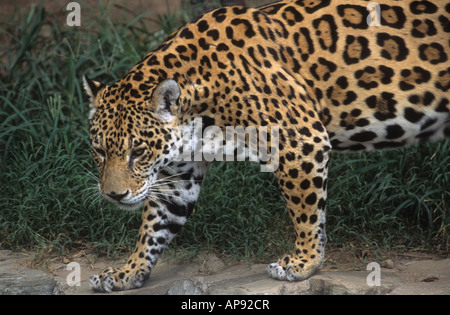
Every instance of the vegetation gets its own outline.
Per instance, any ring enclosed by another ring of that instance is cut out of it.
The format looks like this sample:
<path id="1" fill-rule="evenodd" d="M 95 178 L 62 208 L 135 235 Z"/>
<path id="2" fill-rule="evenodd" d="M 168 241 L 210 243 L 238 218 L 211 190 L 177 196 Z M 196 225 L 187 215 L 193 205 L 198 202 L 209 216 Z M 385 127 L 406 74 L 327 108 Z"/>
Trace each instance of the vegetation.
<path id="1" fill-rule="evenodd" d="M 140 221 L 140 213 L 123 212 L 108 204 L 98 193 L 96 171 L 89 152 L 88 129 L 88 103 L 80 82 L 83 72 L 107 84 L 115 81 L 174 30 L 184 15 L 159 16 L 161 31 L 151 32 L 147 26 L 148 15 L 130 16 L 128 25 L 113 23 L 108 17 L 108 7 L 104 8 L 94 27 L 70 28 L 38 6 L 32 6 L 29 12 L 15 14 L 6 24 L 0 37 L 10 38 L 2 49 L 0 69 L 0 191 L 0 248 L 50 249 L 59 253 L 79 247 L 95 249 L 98 253 L 116 254 L 133 248 Z M 333 155 L 330 172 L 327 224 L 330 247 L 367 246 L 373 249 L 407 249 L 413 247 L 428 250 L 448 250 L 450 241 L 450 140 L 435 144 L 426 144 L 405 149 L 365 154 Z M 180 250 L 193 255 L 200 250 L 211 250 L 228 257 L 261 260 L 276 256 L 290 249 L 293 239 L 291 225 L 273 175 L 259 172 L 259 166 L 246 163 L 215 163 L 208 176 L 194 214 L 168 249 L 172 254 Z"/>

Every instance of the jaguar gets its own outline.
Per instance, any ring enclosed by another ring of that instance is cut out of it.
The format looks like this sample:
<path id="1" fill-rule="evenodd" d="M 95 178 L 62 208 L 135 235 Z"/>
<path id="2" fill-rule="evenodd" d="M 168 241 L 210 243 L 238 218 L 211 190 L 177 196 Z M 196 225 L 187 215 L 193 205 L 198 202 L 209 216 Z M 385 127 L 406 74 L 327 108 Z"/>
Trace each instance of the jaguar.
<path id="1" fill-rule="evenodd" d="M 325 232 L 327 188 L 327 168 L 331 151 L 340 152 L 368 151 L 401 147 L 427 141 L 437 141 L 450 136 L 450 62 L 450 3 L 443 1 L 377 1 L 285 0 L 255 8 L 236 6 L 219 8 L 196 18 L 173 33 L 156 49 L 148 54 L 119 81 L 108 85 L 83 77 L 85 90 L 90 98 L 90 138 L 92 155 L 99 170 L 99 188 L 103 197 L 124 209 L 142 208 L 142 222 L 134 251 L 122 268 L 106 268 L 89 280 L 93 290 L 108 292 L 143 287 L 160 255 L 192 213 L 210 163 L 204 159 L 180 159 L 187 147 L 196 148 L 202 144 L 202 137 L 185 138 L 182 133 L 194 130 L 194 121 L 200 119 L 202 131 L 213 125 L 224 130 L 228 127 L 265 127 L 267 131 L 277 128 L 277 145 L 267 149 L 277 153 L 278 163 L 273 172 L 278 182 L 294 227 L 295 237 L 294 251 L 267 266 L 268 275 L 276 279 L 293 281 L 307 279 L 323 265 L 327 237 Z"/>

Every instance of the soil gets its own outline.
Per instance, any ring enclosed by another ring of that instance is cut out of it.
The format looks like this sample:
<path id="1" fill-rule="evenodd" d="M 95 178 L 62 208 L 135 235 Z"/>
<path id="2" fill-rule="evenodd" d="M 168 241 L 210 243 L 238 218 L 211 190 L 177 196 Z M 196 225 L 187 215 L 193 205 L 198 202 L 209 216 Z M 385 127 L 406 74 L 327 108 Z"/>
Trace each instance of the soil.
<path id="1" fill-rule="evenodd" d="M 450 294 L 450 259 L 447 254 L 431 254 L 416 252 L 410 252 L 394 254 L 380 262 L 379 283 L 374 282 L 373 273 L 374 269 L 367 270 L 367 265 L 371 262 L 370 257 L 340 250 L 330 250 L 323 268 L 315 275 L 308 280 L 297 282 L 278 281 L 268 277 L 265 270 L 266 264 L 239 262 L 226 263 L 213 254 L 201 254 L 192 262 L 182 262 L 175 259 L 170 261 L 162 259 L 153 270 L 151 277 L 141 289 L 111 293 L 117 295 L 170 294 L 179 295 L 256 294 L 286 295 L 291 294 L 311 295 L 324 294 L 335 295 L 350 294 L 354 295 L 371 294 L 395 295 L 404 294 L 425 294 L 429 295 Z M 40 256 L 33 253 L 18 253 L 2 250 L 0 254 L 0 294 L 50 294 L 83 295 L 102 294 L 90 291 L 88 278 L 103 268 L 110 266 L 120 267 L 125 261 L 126 257 L 114 260 L 103 257 L 98 257 L 83 250 L 66 257 L 58 257 Z M 76 279 L 70 276 L 73 269 L 67 270 L 68 264 L 76 261 L 80 267 L 80 286 L 69 286 L 67 280 Z"/>

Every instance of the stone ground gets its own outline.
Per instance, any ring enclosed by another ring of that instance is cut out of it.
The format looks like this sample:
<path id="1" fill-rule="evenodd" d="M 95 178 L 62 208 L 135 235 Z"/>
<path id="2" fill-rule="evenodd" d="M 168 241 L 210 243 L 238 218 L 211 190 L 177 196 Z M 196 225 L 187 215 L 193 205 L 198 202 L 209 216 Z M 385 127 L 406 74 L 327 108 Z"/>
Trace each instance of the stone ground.
<path id="1" fill-rule="evenodd" d="M 403 294 L 450 295 L 450 258 L 442 259 L 411 259 L 387 260 L 382 262 L 380 272 L 380 286 L 368 286 L 367 279 L 372 270 L 346 265 L 333 264 L 331 267 L 326 265 L 322 270 L 308 280 L 291 283 L 272 279 L 267 276 L 264 264 L 254 264 L 242 263 L 229 266 L 213 255 L 205 255 L 194 262 L 183 264 L 176 262 L 159 262 L 149 279 L 142 289 L 112 293 L 118 295 L 170 294 L 177 295 L 187 294 L 194 295 L 215 295 L 219 294 L 230 295 L 261 295 L 265 294 L 276 295 L 301 294 L 301 295 L 324 294 L 338 295 L 345 294 L 369 294 L 398 295 Z M 80 255 L 71 256 L 71 260 L 79 263 L 81 272 L 81 286 L 68 286 L 66 281 L 73 269 L 67 270 L 68 259 L 53 259 L 44 267 L 34 269 L 29 267 L 35 259 L 34 255 L 29 253 L 19 253 L 3 250 L 0 254 L 0 294 L 43 294 L 90 295 L 95 294 L 89 288 L 88 279 L 99 270 L 109 265 L 120 266 L 124 262 L 101 259 L 92 262 L 92 256 Z"/>

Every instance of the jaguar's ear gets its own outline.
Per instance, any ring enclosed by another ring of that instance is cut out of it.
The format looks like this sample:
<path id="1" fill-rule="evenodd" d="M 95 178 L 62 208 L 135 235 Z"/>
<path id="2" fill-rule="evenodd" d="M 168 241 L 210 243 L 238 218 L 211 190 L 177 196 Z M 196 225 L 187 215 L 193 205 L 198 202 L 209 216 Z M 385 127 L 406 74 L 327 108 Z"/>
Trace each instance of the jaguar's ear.
<path id="1" fill-rule="evenodd" d="M 85 74 L 83 77 L 83 82 L 84 88 L 86 92 L 90 98 L 91 102 L 91 106 L 92 106 L 96 97 L 101 90 L 107 86 L 99 82 L 91 80 Z"/>
<path id="2" fill-rule="evenodd" d="M 90 106 L 91 110 L 89 114 L 89 119 L 92 119 L 97 109 L 95 99 L 99 92 L 106 87 L 104 84 L 91 80 L 85 75 L 83 77 L 83 82 L 84 88 L 86 92 L 90 98 Z"/>
<path id="3" fill-rule="evenodd" d="M 169 79 L 162 82 L 155 88 L 153 92 L 151 106 L 155 111 L 161 121 L 165 122 L 169 122 L 173 120 L 175 116 L 176 110 L 176 102 L 180 96 L 181 93 L 178 84 L 173 79 Z"/>

